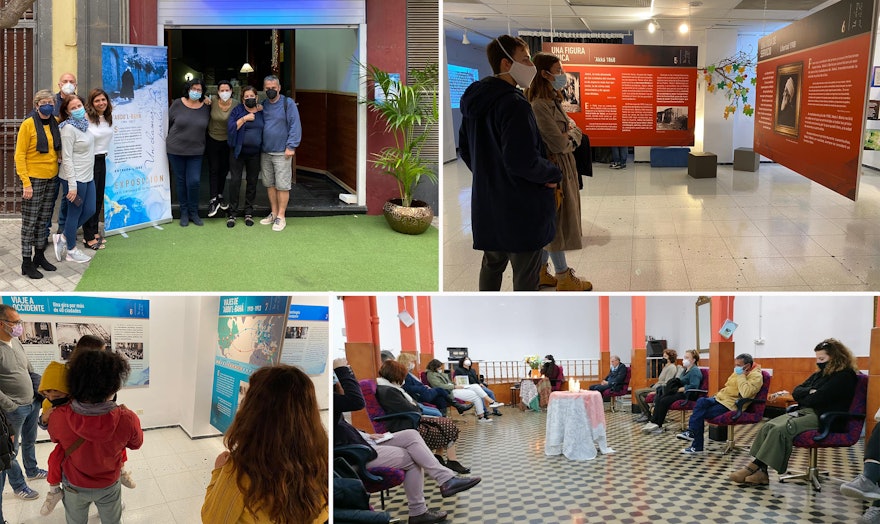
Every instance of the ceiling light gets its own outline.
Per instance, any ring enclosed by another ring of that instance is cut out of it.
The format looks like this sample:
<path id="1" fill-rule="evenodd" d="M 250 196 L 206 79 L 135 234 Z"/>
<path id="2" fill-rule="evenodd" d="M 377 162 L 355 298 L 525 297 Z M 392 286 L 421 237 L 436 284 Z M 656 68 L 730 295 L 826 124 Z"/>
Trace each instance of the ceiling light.
<path id="1" fill-rule="evenodd" d="M 245 62 L 241 68 L 239 73 L 250 73 L 254 72 L 254 70 L 252 66 L 247 62 Z"/>
<path id="2" fill-rule="evenodd" d="M 464 45 L 470 45 L 471 43 L 467 36 L 467 31 L 465 31 L 463 35 L 462 42 L 460 42 Z"/>
<path id="3" fill-rule="evenodd" d="M 688 33 L 689 29 L 688 25 L 686 22 L 682 22 L 679 27 L 679 33 L 684 34 Z"/>
<path id="4" fill-rule="evenodd" d="M 656 30 L 657 29 L 657 25 L 653 22 L 655 21 L 650 21 L 647 27 L 647 28 L 649 32 L 653 34 Z"/>

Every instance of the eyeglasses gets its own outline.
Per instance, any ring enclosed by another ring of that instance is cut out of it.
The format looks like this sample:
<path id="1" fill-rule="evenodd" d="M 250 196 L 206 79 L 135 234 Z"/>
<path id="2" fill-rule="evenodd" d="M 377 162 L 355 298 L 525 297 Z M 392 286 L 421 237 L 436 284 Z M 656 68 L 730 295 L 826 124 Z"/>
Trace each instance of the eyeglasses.
<path id="1" fill-rule="evenodd" d="M 23 320 L 13 321 L 6 319 L 0 319 L 2 322 L 14 325 L 21 325 Z"/>

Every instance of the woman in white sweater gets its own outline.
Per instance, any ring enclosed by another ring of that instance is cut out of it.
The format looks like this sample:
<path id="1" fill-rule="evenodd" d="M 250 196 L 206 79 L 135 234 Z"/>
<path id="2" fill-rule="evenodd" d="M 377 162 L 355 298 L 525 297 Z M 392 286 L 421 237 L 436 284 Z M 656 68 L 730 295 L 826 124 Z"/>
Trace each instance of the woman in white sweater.
<path id="1" fill-rule="evenodd" d="M 88 132 L 89 121 L 86 117 L 86 110 L 80 97 L 70 97 L 63 102 L 60 109 L 60 121 L 59 125 L 62 147 L 62 158 L 60 174 L 61 192 L 70 204 L 63 234 L 53 234 L 56 257 L 60 262 L 66 251 L 66 260 L 79 263 L 87 262 L 91 259 L 76 247 L 76 231 L 95 213 L 94 156 L 94 136 Z"/>

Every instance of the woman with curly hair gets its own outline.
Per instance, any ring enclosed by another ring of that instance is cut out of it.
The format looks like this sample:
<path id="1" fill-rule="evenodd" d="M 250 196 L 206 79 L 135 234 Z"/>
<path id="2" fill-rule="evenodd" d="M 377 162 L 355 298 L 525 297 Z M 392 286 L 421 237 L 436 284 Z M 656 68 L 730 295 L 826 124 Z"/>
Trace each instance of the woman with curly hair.
<path id="1" fill-rule="evenodd" d="M 215 524 L 253 523 L 299 524 L 304 523 L 323 523 L 328 520 L 328 436 L 321 422 L 315 389 L 310 378 L 298 368 L 286 364 L 260 368 L 250 377 L 250 387 L 224 439 L 227 449 L 217 457 L 201 513 L 203 522 Z"/>
<path id="2" fill-rule="evenodd" d="M 120 474 L 125 448 L 139 449 L 144 441 L 140 421 L 135 413 L 122 406 L 118 406 L 112 399 L 128 377 L 130 369 L 124 357 L 108 351 L 83 351 L 70 362 L 67 379 L 71 402 L 55 409 L 49 419 L 48 430 L 51 440 L 59 444 L 66 451 L 63 466 L 63 503 L 68 523 L 87 523 L 90 504 L 94 502 L 102 522 L 113 523 L 121 522 L 122 503 L 121 499 Z"/>
<path id="3" fill-rule="evenodd" d="M 754 460 L 729 476 L 732 481 L 742 484 L 764 485 L 769 484 L 768 467 L 782 473 L 787 470 L 794 438 L 802 432 L 819 428 L 819 418 L 823 413 L 831 411 L 847 411 L 855 394 L 858 368 L 855 357 L 844 344 L 832 337 L 818 344 L 814 349 L 818 371 L 808 377 L 806 381 L 794 389 L 792 396 L 798 404 L 796 415 L 784 414 L 765 423 L 756 435 L 749 452 Z"/>

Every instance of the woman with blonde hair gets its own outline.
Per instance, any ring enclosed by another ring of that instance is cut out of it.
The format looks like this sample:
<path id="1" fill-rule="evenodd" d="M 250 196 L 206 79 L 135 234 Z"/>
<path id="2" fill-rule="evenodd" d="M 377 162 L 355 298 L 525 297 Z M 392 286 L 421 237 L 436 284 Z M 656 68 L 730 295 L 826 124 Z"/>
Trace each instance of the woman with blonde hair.
<path id="1" fill-rule="evenodd" d="M 542 252 L 541 286 L 555 286 L 558 291 L 591 291 L 592 284 L 575 276 L 574 270 L 567 265 L 565 251 L 582 249 L 581 206 L 576 162 L 573 153 L 583 139 L 583 134 L 574 121 L 568 117 L 561 107 L 562 98 L 561 91 L 565 86 L 567 79 L 558 56 L 541 52 L 531 57 L 537 72 L 527 92 L 536 120 L 538 129 L 546 147 L 548 159 L 560 169 L 563 175 L 558 189 L 562 191 L 561 199 L 557 196 L 556 234 L 553 240 Z M 548 260 L 552 260 L 556 271 L 555 277 L 548 272 Z"/>
<path id="2" fill-rule="evenodd" d="M 758 432 L 749 451 L 754 460 L 729 476 L 732 481 L 742 484 L 764 485 L 769 484 L 768 467 L 780 473 L 787 471 L 794 438 L 803 431 L 819 429 L 819 418 L 823 413 L 833 411 L 847 412 L 855 394 L 858 369 L 855 357 L 844 344 L 832 337 L 818 344 L 814 349 L 818 369 L 790 394 L 798 404 L 796 412 L 784 414 L 765 423 Z M 843 428 L 834 427 L 835 432 Z"/>
<path id="3" fill-rule="evenodd" d="M 260 368 L 251 376 L 249 389 L 224 439 L 227 449 L 217 457 L 201 513 L 203 522 L 215 524 L 250 523 L 275 523 L 279 524 L 322 523 L 328 520 L 328 438 L 320 418 L 315 389 L 310 378 L 298 368 L 286 364 Z"/>
<path id="4" fill-rule="evenodd" d="M 657 435 L 663 433 L 663 425 L 669 409 L 674 402 L 687 398 L 687 392 L 700 388 L 702 380 L 702 372 L 698 366 L 700 357 L 698 349 L 690 349 L 686 350 L 682 362 L 682 369 L 675 379 L 670 379 L 664 386 L 662 397 L 659 393 L 655 397 L 653 411 L 648 423 L 642 428 L 642 432 Z"/>

